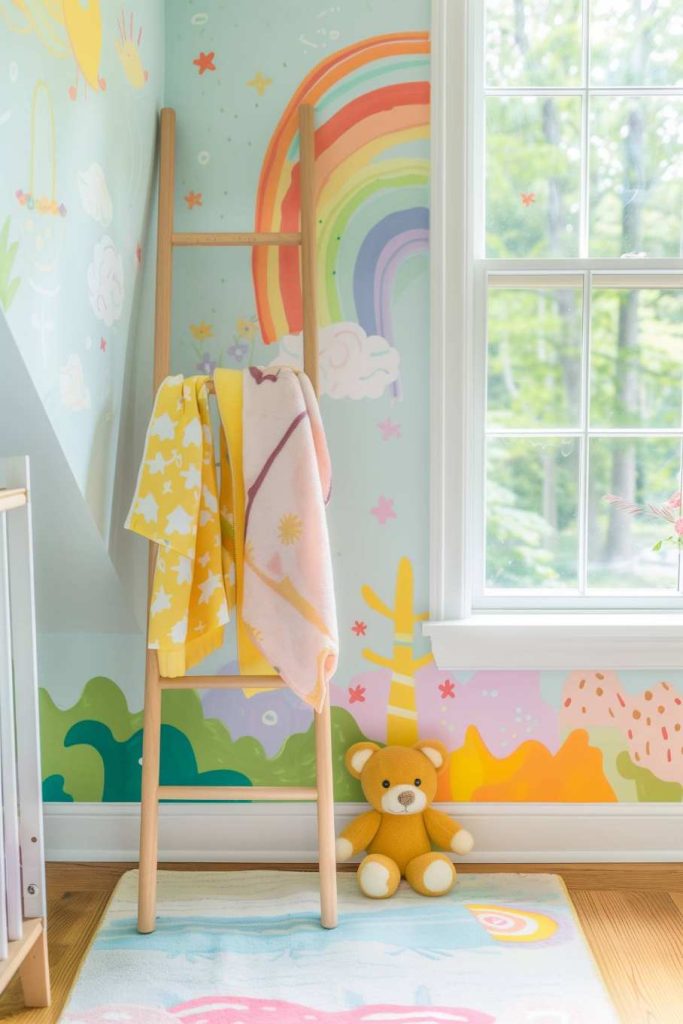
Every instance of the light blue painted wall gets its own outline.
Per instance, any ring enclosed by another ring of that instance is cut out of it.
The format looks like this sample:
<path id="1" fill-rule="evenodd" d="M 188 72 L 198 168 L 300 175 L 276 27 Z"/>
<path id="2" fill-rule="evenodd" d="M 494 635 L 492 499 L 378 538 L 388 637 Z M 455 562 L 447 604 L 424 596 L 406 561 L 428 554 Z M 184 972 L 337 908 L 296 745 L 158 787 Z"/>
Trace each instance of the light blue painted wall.
<path id="1" fill-rule="evenodd" d="M 22 6 L 3 1 L 0 5 L 0 225 L 7 222 L 9 241 L 19 246 L 10 271 L 6 252 L 0 252 L 0 263 L 19 284 L 4 312 L 66 458 L 102 535 L 108 537 L 125 371 L 131 337 L 140 261 L 146 257 L 143 234 L 153 169 L 157 113 L 164 85 L 164 5 L 162 0 L 142 0 L 125 6 L 108 0 L 83 5 L 77 0 L 52 5 L 33 0 Z M 54 200 L 61 213 L 40 212 L 37 199 Z M 34 195 L 23 203 L 17 192 Z"/>

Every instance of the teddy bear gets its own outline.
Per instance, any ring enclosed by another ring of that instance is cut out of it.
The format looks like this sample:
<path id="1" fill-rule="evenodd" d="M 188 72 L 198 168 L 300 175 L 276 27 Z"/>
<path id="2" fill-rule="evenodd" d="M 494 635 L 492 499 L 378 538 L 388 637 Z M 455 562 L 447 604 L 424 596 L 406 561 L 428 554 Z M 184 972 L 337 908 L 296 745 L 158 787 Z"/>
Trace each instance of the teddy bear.
<path id="1" fill-rule="evenodd" d="M 469 853 L 474 845 L 472 836 L 454 820 L 431 806 L 437 790 L 437 775 L 447 762 L 447 749 L 439 740 L 423 740 L 412 747 L 392 745 L 384 747 L 369 741 L 355 743 L 345 754 L 345 764 L 351 775 L 360 780 L 364 794 L 373 809 L 356 817 L 342 832 L 336 843 L 337 860 L 343 862 L 365 849 L 368 853 L 360 863 L 357 874 L 360 889 L 368 897 L 378 899 L 391 897 L 396 891 L 403 876 L 417 893 L 429 896 L 445 895 L 456 881 L 456 871 L 450 856 L 433 850 L 432 845 L 463 855 Z"/>

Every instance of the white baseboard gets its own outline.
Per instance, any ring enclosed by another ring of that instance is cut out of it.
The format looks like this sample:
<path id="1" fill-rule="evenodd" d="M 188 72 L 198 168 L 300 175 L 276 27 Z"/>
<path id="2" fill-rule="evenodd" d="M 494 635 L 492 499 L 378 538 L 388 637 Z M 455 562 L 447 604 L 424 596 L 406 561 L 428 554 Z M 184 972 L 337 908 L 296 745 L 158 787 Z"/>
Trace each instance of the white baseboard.
<path id="1" fill-rule="evenodd" d="M 677 862 L 683 860 L 683 803 L 620 804 L 550 804 L 473 803 L 439 805 L 471 831 L 475 838 L 475 851 L 464 860 L 477 863 L 628 862 Z M 161 804 L 159 860 L 210 862 L 309 862 L 317 860 L 315 806 L 308 804 Z M 130 803 L 48 803 L 44 807 L 46 858 L 55 861 L 136 861 L 138 856 L 139 805 Z M 336 805 L 337 831 L 363 809 L 362 804 L 342 803 Z"/>

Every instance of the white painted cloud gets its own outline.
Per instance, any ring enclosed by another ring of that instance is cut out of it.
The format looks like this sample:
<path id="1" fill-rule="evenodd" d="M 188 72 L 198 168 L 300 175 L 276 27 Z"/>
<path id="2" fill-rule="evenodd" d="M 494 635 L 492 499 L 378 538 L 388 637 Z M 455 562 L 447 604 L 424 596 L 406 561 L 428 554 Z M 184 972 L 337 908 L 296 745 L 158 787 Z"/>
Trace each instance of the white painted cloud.
<path id="1" fill-rule="evenodd" d="M 78 172 L 78 185 L 82 206 L 86 214 L 105 228 L 112 222 L 113 210 L 112 200 L 108 188 L 104 171 L 99 164 L 94 162 L 84 171 Z"/>
<path id="2" fill-rule="evenodd" d="M 88 268 L 87 277 L 90 304 L 96 317 L 108 326 L 112 326 L 121 316 L 124 298 L 124 284 L 122 260 L 111 238 L 105 234 L 94 247 L 93 258 Z"/>
<path id="3" fill-rule="evenodd" d="M 322 327 L 319 332 L 320 393 L 336 399 L 380 398 L 390 384 L 398 379 L 400 353 L 384 338 L 378 335 L 368 335 L 360 325 L 352 322 L 342 322 Z M 285 336 L 281 341 L 278 355 L 270 365 L 291 365 L 301 369 L 303 364 L 302 353 L 302 335 L 298 334 Z"/>
<path id="4" fill-rule="evenodd" d="M 63 406 L 74 412 L 88 410 L 91 406 L 90 392 L 85 382 L 85 377 L 80 357 L 76 354 L 71 354 L 64 365 L 59 371 L 59 380 L 60 396 Z"/>

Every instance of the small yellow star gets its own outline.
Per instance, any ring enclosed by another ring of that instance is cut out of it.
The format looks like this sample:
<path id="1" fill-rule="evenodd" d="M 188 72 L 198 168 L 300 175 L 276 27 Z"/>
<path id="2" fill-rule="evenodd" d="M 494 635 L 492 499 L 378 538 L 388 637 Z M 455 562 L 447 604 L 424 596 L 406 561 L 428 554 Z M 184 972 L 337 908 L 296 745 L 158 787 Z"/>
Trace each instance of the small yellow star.
<path id="1" fill-rule="evenodd" d="M 255 74 L 254 78 L 247 82 L 246 85 L 255 89 L 259 96 L 263 96 L 267 88 L 271 85 L 273 80 L 259 71 Z"/>

